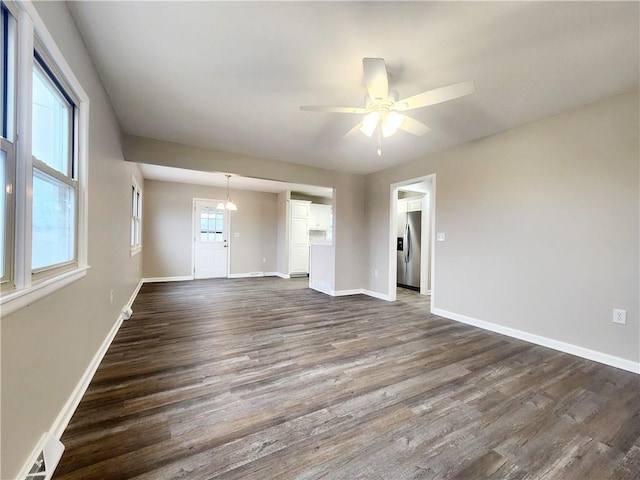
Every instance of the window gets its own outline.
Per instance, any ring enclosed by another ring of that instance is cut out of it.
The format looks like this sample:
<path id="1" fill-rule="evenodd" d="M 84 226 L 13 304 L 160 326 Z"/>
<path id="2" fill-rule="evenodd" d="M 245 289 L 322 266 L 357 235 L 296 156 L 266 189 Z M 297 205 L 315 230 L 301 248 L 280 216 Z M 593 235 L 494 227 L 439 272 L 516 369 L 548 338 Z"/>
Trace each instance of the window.
<path id="1" fill-rule="evenodd" d="M 16 60 L 15 56 L 16 34 L 16 23 L 14 17 L 3 4 L 0 9 L 0 63 L 2 67 L 0 78 L 1 95 L 0 112 L 0 189 L 0 214 L 2 221 L 0 228 L 0 291 L 5 291 L 13 288 L 13 269 L 14 209 L 13 194 L 15 163 L 15 101 L 15 90 Z"/>
<path id="2" fill-rule="evenodd" d="M 1 99 L 0 120 L 1 146 L 0 157 L 0 214 L 2 218 L 0 229 L 0 277 L 2 281 L 0 302 L 5 315 L 85 275 L 87 267 L 87 191 L 86 158 L 88 127 L 88 99 L 30 2 L 15 2 L 2 0 L 0 23 Z M 15 138 L 25 138 L 27 142 L 16 142 Z"/>
<path id="3" fill-rule="evenodd" d="M 62 89 L 36 53 L 33 67 L 32 100 L 32 154 L 33 158 L 32 237 L 32 256 L 31 267 L 34 274 L 50 271 L 76 261 L 76 210 L 77 183 L 73 176 L 75 169 L 75 153 L 73 144 L 74 132 L 74 114 L 75 106 L 67 92 Z"/>
<path id="4" fill-rule="evenodd" d="M 224 228 L 224 211 L 209 207 L 203 207 L 200 212 L 200 242 L 205 243 L 210 243 L 223 242 Z"/>
<path id="5" fill-rule="evenodd" d="M 141 231 L 142 223 L 141 225 L 142 215 L 142 193 L 140 188 L 134 178 L 132 178 L 131 201 L 131 236 L 130 240 L 131 254 L 134 255 L 140 252 L 142 248 Z"/>

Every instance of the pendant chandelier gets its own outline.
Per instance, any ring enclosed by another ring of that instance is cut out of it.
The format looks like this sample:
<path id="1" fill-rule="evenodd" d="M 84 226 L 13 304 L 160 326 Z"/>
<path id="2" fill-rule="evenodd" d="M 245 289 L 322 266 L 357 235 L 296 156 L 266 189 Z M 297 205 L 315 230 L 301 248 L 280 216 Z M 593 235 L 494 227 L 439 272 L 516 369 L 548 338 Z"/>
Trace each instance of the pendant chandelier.
<path id="1" fill-rule="evenodd" d="M 216 208 L 220 210 L 223 209 L 234 211 L 236 211 L 237 207 L 235 203 L 230 200 L 229 189 L 229 180 L 231 176 L 232 175 L 226 174 L 227 180 L 227 195 L 226 202 L 219 202 Z"/>

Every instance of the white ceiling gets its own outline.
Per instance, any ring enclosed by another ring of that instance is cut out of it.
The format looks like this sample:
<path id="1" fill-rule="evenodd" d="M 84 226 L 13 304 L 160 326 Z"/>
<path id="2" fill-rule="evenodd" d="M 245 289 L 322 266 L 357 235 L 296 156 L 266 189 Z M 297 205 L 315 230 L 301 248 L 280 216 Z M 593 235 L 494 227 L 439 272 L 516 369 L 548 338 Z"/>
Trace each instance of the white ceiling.
<path id="1" fill-rule="evenodd" d="M 145 179 L 218 187 L 227 188 L 227 177 L 224 173 L 197 171 L 149 164 L 138 164 Z M 333 198 L 333 188 L 290 183 L 232 175 L 228 182 L 231 190 L 245 190 L 274 193 L 279 193 L 288 190 L 310 196 L 329 198 Z"/>
<path id="2" fill-rule="evenodd" d="M 626 91 L 639 88 L 639 2 L 171 2 L 122 2 L 69 2 L 69 6 L 100 73 L 122 128 L 126 133 L 241 154 L 361 173 L 375 171 Z M 341 137 L 359 121 L 358 115 L 300 112 L 299 105 L 363 106 L 365 92 L 362 76 L 362 57 L 383 57 L 391 74 L 390 85 L 404 97 L 452 83 L 475 79 L 476 94 L 416 111 L 411 115 L 431 127 L 431 132 L 420 138 L 401 132 L 383 141 L 383 158 L 377 158 L 375 140 L 360 134 L 345 140 Z"/>

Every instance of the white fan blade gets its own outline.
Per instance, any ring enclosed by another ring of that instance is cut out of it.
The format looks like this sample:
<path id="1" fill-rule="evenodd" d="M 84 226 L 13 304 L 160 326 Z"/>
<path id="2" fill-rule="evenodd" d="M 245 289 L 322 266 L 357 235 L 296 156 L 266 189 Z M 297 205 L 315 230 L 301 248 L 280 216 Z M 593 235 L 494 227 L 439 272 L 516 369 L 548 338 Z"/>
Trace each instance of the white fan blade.
<path id="1" fill-rule="evenodd" d="M 407 132 L 417 136 L 421 136 L 429 132 L 430 128 L 418 121 L 408 116 L 404 115 L 404 119 L 402 123 L 399 128 Z"/>
<path id="2" fill-rule="evenodd" d="M 343 136 L 343 140 L 344 139 L 351 137 L 357 133 L 358 132 L 359 132 L 363 125 L 362 121 L 353 128 Z"/>
<path id="3" fill-rule="evenodd" d="M 440 103 L 454 99 L 471 94 L 475 92 L 475 85 L 473 80 L 463 82 L 442 87 L 424 92 L 399 101 L 395 105 L 396 110 L 401 111 L 420 108 Z"/>
<path id="4" fill-rule="evenodd" d="M 364 58 L 363 61 L 364 79 L 367 91 L 371 99 L 387 99 L 389 94 L 387 69 L 383 58 Z"/>
<path id="5" fill-rule="evenodd" d="M 353 113 L 358 114 L 367 113 L 367 109 L 358 107 L 338 107 L 316 106 L 301 106 L 299 110 L 306 111 L 328 112 L 333 113 Z"/>

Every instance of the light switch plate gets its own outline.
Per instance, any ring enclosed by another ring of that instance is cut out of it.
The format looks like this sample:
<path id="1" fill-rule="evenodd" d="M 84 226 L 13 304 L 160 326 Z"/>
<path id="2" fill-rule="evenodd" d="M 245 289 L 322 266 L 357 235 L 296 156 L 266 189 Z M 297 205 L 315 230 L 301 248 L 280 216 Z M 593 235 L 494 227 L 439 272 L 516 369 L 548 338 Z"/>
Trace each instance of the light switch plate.
<path id="1" fill-rule="evenodd" d="M 441 242 L 444 241 L 445 241 L 445 237 L 446 237 L 444 232 L 437 232 L 436 236 L 436 240 Z"/>
<path id="2" fill-rule="evenodd" d="M 235 232 L 234 235 L 235 238 L 239 238 L 240 237 L 240 233 L 239 232 Z"/>

